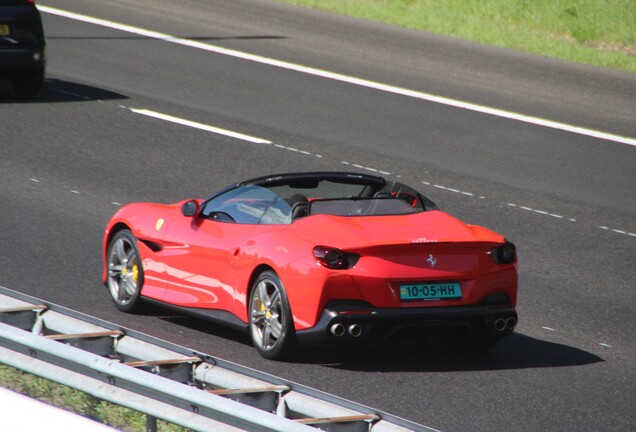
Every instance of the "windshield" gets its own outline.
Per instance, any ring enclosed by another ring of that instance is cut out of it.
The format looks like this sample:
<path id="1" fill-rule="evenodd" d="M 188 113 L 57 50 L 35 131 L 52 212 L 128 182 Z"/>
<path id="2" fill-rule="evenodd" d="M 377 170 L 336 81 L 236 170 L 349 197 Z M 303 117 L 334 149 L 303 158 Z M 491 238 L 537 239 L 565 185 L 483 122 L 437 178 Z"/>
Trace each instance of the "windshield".
<path id="1" fill-rule="evenodd" d="M 245 224 L 286 224 L 291 222 L 291 206 L 278 195 L 268 189 L 257 186 L 244 186 L 226 192 L 212 199 L 205 204 L 202 210 L 202 216 L 215 220 L 229 222 L 233 222 Z"/>

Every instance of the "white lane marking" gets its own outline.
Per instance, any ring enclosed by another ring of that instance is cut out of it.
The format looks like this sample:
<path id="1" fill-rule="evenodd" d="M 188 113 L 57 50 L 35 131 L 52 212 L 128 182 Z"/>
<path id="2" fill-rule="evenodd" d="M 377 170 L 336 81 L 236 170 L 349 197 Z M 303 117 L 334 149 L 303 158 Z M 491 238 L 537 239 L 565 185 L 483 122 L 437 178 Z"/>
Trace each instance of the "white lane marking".
<path id="1" fill-rule="evenodd" d="M 604 343 L 599 343 L 599 345 L 605 347 L 612 348 L 612 346 L 608 344 Z"/>
<path id="2" fill-rule="evenodd" d="M 143 115 L 186 126 L 211 132 L 222 135 L 227 136 L 246 141 L 259 144 L 272 144 L 272 142 L 264 139 L 251 136 L 223 129 L 200 123 L 155 112 L 150 110 L 129 108 L 132 112 Z"/>
<path id="3" fill-rule="evenodd" d="M 600 226 L 598 227 L 604 230 L 613 232 L 618 234 L 625 235 L 633 237 L 636 237 L 636 233 L 633 233 L 622 230 L 614 229 L 612 229 L 607 226 Z"/>
<path id="4" fill-rule="evenodd" d="M 41 181 L 35 178 L 34 178 L 29 179 L 33 182 L 38 183 Z"/>
<path id="5" fill-rule="evenodd" d="M 274 147 L 298 153 L 305 155 L 312 156 L 314 156 L 318 158 L 322 158 L 323 156 L 322 155 L 314 154 L 308 151 L 286 146 L 279 144 L 274 144 Z"/>
<path id="6" fill-rule="evenodd" d="M 359 164 L 352 163 L 345 161 L 341 161 L 342 164 L 346 165 L 350 165 L 357 168 L 366 170 L 375 173 L 377 173 L 385 175 L 390 175 L 392 174 L 386 171 L 382 171 L 374 168 L 367 167 Z"/>
<path id="7" fill-rule="evenodd" d="M 465 192 L 452 188 L 451 188 L 436 184 L 433 184 L 432 186 L 439 189 L 445 190 L 451 192 L 465 195 L 470 196 L 474 196 L 474 194 L 470 192 Z"/>
<path id="8" fill-rule="evenodd" d="M 499 117 L 605 140 L 636 146 L 636 139 L 539 118 L 476 104 L 403 88 L 323 70 L 225 48 L 201 42 L 180 38 L 170 35 L 71 12 L 41 5 L 37 7 L 43 12 L 142 36 L 232 57 L 268 65 L 359 86 L 408 97 Z"/>
<path id="9" fill-rule="evenodd" d="M 279 144 L 275 144 L 271 141 L 231 131 L 208 125 L 168 115 L 149 110 L 132 108 L 120 105 L 120 107 L 131 111 L 135 113 L 171 122 L 178 124 L 203 130 L 255 143 L 260 144 L 273 144 L 275 147 L 301 154 L 312 156 L 311 152 Z M 314 155 L 319 158 L 323 157 L 320 155 Z"/>
<path id="10" fill-rule="evenodd" d="M 572 218 L 565 218 L 564 216 L 544 211 L 531 208 L 526 206 L 522 206 L 511 203 L 506 204 L 510 207 L 518 208 L 523 210 L 528 211 L 545 216 L 548 216 L 559 219 L 567 219 L 567 220 L 572 222 L 576 222 L 576 219 Z"/>
<path id="11" fill-rule="evenodd" d="M 426 181 L 422 181 L 422 184 L 440 189 L 451 192 L 461 194 L 467 196 L 473 197 L 477 196 L 474 193 L 470 192 L 463 191 L 453 188 L 447 187 L 442 185 L 434 184 L 431 183 Z M 479 196 L 480 199 L 485 199 L 485 196 Z"/>
<path id="12" fill-rule="evenodd" d="M 549 327 L 543 326 L 542 329 L 549 331 L 555 331 L 555 329 Z"/>

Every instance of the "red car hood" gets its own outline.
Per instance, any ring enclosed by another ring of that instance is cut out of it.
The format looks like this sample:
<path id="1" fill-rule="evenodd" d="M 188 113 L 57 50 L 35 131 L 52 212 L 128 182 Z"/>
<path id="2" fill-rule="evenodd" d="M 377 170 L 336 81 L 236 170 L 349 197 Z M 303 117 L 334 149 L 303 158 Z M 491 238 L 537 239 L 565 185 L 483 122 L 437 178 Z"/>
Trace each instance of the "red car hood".
<path id="1" fill-rule="evenodd" d="M 440 211 L 429 211 L 406 215 L 384 216 L 361 216 L 350 217 L 346 216 L 316 215 L 300 219 L 292 224 L 290 228 L 297 231 L 297 235 L 314 243 L 337 247 L 346 249 L 372 246 L 376 245 L 463 242 L 477 242 L 500 243 L 506 241 L 503 237 L 489 230 L 478 226 L 468 225 L 458 219 Z"/>

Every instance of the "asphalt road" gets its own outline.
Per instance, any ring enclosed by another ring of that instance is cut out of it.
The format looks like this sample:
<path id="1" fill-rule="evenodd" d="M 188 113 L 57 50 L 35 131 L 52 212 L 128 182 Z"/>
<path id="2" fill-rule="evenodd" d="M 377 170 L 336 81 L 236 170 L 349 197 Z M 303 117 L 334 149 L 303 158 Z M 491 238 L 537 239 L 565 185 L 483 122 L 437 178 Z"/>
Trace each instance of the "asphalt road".
<path id="1" fill-rule="evenodd" d="M 444 431 L 628 431 L 636 429 L 636 300 L 636 146 L 560 130 L 344 82 L 44 13 L 50 58 L 45 89 L 39 101 L 31 103 L 11 99 L 0 82 L 0 284 L 189 347 L 341 396 Z M 520 260 L 519 330 L 486 355 L 468 355 L 448 347 L 407 345 L 360 352 L 317 352 L 295 363 L 270 362 L 257 356 L 246 335 L 164 311 L 136 317 L 115 311 L 101 282 L 101 237 L 105 223 L 121 204 L 134 201 L 175 202 L 183 198 L 204 196 L 237 180 L 277 171 L 338 170 L 379 171 L 417 187 L 453 215 L 501 232 L 518 245 Z M 636 76 L 552 60 L 328 15 L 265 1 L 98 1 L 46 0 L 43 5 L 347 76 L 636 139 Z M 137 110 L 147 110 L 268 140 L 271 144 L 259 144 L 148 116 Z"/>

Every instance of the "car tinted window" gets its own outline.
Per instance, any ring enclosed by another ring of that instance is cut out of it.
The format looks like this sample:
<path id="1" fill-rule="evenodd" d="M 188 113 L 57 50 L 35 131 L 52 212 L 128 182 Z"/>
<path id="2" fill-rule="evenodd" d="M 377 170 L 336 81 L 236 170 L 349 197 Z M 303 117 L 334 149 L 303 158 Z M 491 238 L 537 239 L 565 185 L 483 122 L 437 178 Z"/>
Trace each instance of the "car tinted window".
<path id="1" fill-rule="evenodd" d="M 212 199 L 204 205 L 201 215 L 207 218 L 223 221 L 230 221 L 243 224 L 286 224 L 291 222 L 291 206 L 278 195 L 267 189 L 256 186 L 245 186 L 230 190 Z"/>
<path id="2" fill-rule="evenodd" d="M 400 198 L 394 197 L 383 197 L 379 198 L 359 199 L 336 199 L 316 200 L 310 203 L 309 211 L 309 215 L 324 214 L 344 216 L 365 216 L 396 215 L 409 214 L 418 211 L 409 204 Z"/>
<path id="3" fill-rule="evenodd" d="M 340 198 L 361 196 L 366 189 L 366 185 L 337 183 L 326 180 L 323 180 L 316 184 L 315 187 L 302 187 L 302 185 L 283 185 L 272 187 L 269 189 L 281 196 L 286 197 L 296 194 L 301 194 L 311 198 Z"/>

